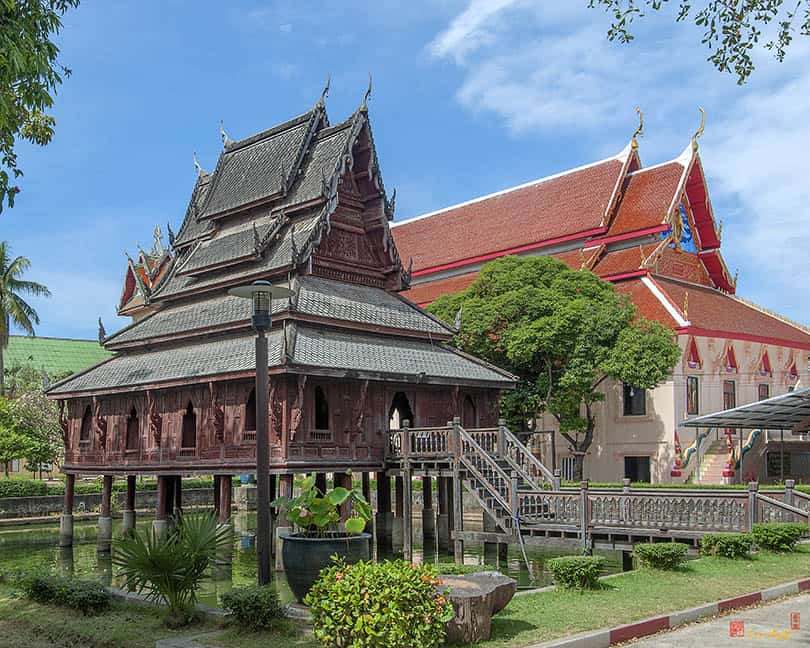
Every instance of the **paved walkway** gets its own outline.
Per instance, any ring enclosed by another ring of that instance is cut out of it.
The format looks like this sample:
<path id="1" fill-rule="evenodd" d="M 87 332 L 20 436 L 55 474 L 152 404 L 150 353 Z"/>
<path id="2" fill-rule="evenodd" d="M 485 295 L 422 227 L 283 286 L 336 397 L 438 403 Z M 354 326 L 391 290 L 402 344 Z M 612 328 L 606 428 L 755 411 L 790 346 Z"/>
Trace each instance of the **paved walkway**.
<path id="1" fill-rule="evenodd" d="M 745 610 L 735 611 L 714 620 L 702 622 L 669 632 L 662 633 L 627 644 L 637 648 L 683 648 L 691 646 L 710 648 L 741 648 L 748 646 L 759 648 L 810 646 L 810 593 Z"/>

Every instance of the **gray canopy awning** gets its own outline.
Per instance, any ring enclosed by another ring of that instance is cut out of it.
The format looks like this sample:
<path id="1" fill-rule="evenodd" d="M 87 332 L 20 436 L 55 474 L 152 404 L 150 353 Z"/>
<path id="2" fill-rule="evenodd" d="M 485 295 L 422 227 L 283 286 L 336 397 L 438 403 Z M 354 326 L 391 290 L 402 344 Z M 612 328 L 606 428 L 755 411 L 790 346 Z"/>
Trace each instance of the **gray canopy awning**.
<path id="1" fill-rule="evenodd" d="M 808 387 L 764 400 L 723 411 L 693 418 L 683 421 L 681 425 L 689 427 L 782 430 L 789 430 L 795 432 L 802 432 L 810 429 L 810 387 Z"/>

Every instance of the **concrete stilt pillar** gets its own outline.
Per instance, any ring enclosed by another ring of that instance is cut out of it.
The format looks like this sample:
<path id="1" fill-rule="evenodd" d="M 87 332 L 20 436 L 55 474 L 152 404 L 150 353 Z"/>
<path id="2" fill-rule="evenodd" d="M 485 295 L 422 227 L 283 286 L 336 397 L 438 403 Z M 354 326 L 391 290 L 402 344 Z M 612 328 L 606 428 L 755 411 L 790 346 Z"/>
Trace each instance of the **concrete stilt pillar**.
<path id="1" fill-rule="evenodd" d="M 73 543 L 73 514 L 75 481 L 75 474 L 67 474 L 65 480 L 65 487 L 63 513 L 60 519 L 60 524 L 59 543 L 60 547 L 71 547 Z"/>
<path id="2" fill-rule="evenodd" d="M 135 511 L 136 501 L 136 476 L 132 475 L 127 477 L 127 487 L 124 508 L 122 512 L 123 519 L 122 526 L 122 533 L 127 533 L 134 530 L 136 525 L 136 515 Z"/>
<path id="3" fill-rule="evenodd" d="M 504 561 L 507 559 L 508 547 L 507 543 L 491 542 L 484 542 L 484 552 L 485 560 L 489 560 L 495 562 Z M 497 525 L 495 519 L 485 511 L 482 514 L 483 532 L 496 533 L 501 532 Z"/>
<path id="4" fill-rule="evenodd" d="M 463 490 L 461 484 L 461 478 L 458 468 L 454 471 L 452 492 L 453 500 L 453 524 L 452 528 L 453 532 L 459 532 L 463 530 L 463 505 L 462 500 Z M 464 556 L 464 547 L 463 540 L 459 538 L 454 538 L 453 544 L 454 552 L 454 561 L 458 564 L 463 564 Z"/>
<path id="5" fill-rule="evenodd" d="M 153 529 L 156 534 L 161 535 L 166 533 L 168 526 L 166 507 L 167 492 L 169 484 L 169 478 L 165 476 L 158 476 L 157 481 L 157 492 L 155 518 L 153 521 Z"/>
<path id="6" fill-rule="evenodd" d="M 449 478 L 440 476 L 437 480 L 438 492 L 437 542 L 439 550 L 447 550 L 450 546 L 450 508 L 451 508 L 449 496 Z"/>
<path id="7" fill-rule="evenodd" d="M 431 477 L 425 475 L 422 479 L 423 511 L 422 509 L 423 539 L 425 543 L 434 543 L 436 538 L 436 513 L 433 504 L 433 481 Z"/>
<path id="8" fill-rule="evenodd" d="M 275 534 L 276 541 L 275 564 L 276 571 L 283 571 L 283 561 L 282 557 L 283 549 L 283 537 L 288 535 L 292 532 L 285 514 L 281 513 L 278 517 L 278 522 Z M 293 491 L 294 475 L 281 475 L 279 478 L 279 496 L 284 497 L 292 497 Z"/>
<path id="9" fill-rule="evenodd" d="M 412 500 L 412 473 L 410 469 L 406 469 L 403 479 L 403 494 L 404 498 L 403 515 L 403 557 L 405 561 L 412 562 L 413 556 L 413 529 Z"/>
<path id="10" fill-rule="evenodd" d="M 392 545 L 393 535 L 393 518 L 391 492 L 391 478 L 384 472 L 377 472 L 377 500 L 376 527 L 378 546 L 389 547 Z"/>
<path id="11" fill-rule="evenodd" d="M 218 520 L 220 524 L 229 524 L 231 519 L 233 491 L 232 484 L 232 475 L 222 475 L 220 479 L 219 509 Z"/>
<path id="12" fill-rule="evenodd" d="M 113 477 L 110 475 L 104 475 L 100 516 L 98 522 L 97 548 L 99 552 L 107 552 L 111 551 L 112 531 L 111 502 Z"/>

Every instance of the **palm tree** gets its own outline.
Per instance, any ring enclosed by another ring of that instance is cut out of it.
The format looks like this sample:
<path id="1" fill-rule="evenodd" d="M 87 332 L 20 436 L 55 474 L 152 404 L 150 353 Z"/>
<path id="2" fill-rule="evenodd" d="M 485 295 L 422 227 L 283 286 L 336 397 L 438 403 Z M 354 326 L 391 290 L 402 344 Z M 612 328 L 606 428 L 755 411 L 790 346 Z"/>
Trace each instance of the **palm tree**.
<path id="1" fill-rule="evenodd" d="M 35 282 L 22 279 L 22 277 L 32 264 L 27 257 L 18 256 L 12 260 L 10 247 L 7 241 L 1 241 L 0 246 L 0 396 L 4 395 L 4 378 L 3 351 L 8 347 L 11 323 L 29 335 L 35 335 L 34 325 L 38 325 L 40 321 L 39 316 L 32 306 L 25 301 L 21 295 L 50 296 L 50 291 L 43 285 Z"/>

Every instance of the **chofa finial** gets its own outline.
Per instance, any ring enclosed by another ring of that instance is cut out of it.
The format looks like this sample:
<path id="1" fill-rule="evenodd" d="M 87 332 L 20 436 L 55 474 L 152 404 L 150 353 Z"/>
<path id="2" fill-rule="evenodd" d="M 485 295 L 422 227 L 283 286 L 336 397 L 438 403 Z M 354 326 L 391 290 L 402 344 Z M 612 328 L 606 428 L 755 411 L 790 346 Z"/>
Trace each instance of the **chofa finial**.
<path id="1" fill-rule="evenodd" d="M 361 110 L 367 110 L 367 103 L 371 96 L 372 90 L 372 78 L 371 73 L 369 73 L 367 89 L 363 97 L 361 105 Z"/>
<path id="2" fill-rule="evenodd" d="M 631 138 L 631 145 L 633 149 L 638 149 L 638 143 L 637 138 L 643 136 L 644 121 L 643 120 L 643 114 L 638 105 L 636 109 L 639 119 L 639 124 L 637 128 L 634 132 Z"/>
<path id="3" fill-rule="evenodd" d="M 193 151 L 193 163 L 198 175 L 203 175 L 206 173 L 204 169 L 201 165 L 198 159 L 195 151 L 194 153 Z"/>
<path id="4" fill-rule="evenodd" d="M 227 134 L 224 128 L 224 124 L 223 120 L 220 120 L 220 137 L 224 146 L 227 146 L 233 143 L 233 142 Z"/>
<path id="5" fill-rule="evenodd" d="M 733 281 L 733 285 L 736 291 L 736 289 L 739 277 L 740 272 L 738 268 L 735 272 L 734 278 Z"/>
<path id="6" fill-rule="evenodd" d="M 325 100 L 328 95 L 330 88 L 331 79 L 331 75 L 328 75 L 326 83 L 322 91 L 322 93 L 317 103 L 318 107 L 325 107 Z"/>
<path id="7" fill-rule="evenodd" d="M 698 146 L 697 139 L 702 136 L 705 128 L 706 115 L 705 111 L 702 107 L 698 107 L 701 114 L 701 120 L 700 125 L 698 129 L 692 137 L 691 143 L 693 152 L 698 152 Z"/>
<path id="8" fill-rule="evenodd" d="M 98 338 L 99 344 L 103 345 L 104 341 L 106 337 L 106 331 L 100 316 L 98 319 Z"/>

